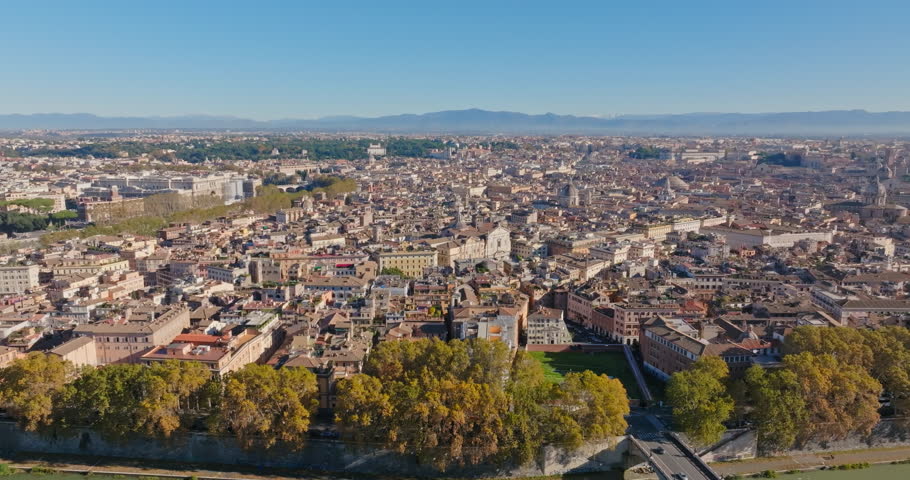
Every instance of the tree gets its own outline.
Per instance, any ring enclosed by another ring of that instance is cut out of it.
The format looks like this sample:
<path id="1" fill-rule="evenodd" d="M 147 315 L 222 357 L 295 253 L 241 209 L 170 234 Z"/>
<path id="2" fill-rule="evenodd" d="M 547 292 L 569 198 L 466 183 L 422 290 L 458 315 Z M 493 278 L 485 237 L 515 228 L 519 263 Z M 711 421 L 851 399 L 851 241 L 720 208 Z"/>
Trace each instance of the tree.
<path id="1" fill-rule="evenodd" d="M 786 369 L 778 369 L 767 371 L 756 364 L 747 370 L 744 381 L 748 388 L 748 393 L 752 401 L 753 409 L 750 416 L 757 428 L 759 448 L 764 452 L 778 452 L 792 447 L 801 433 L 808 428 L 809 417 L 806 404 L 803 398 L 801 386 L 794 372 Z"/>
<path id="2" fill-rule="evenodd" d="M 198 362 L 169 361 L 149 367 L 138 365 L 109 365 L 102 368 L 86 369 L 81 376 L 65 388 L 56 406 L 55 416 L 58 426 L 65 429 L 77 426 L 92 425 L 108 437 L 119 438 L 135 433 L 167 438 L 179 429 L 188 427 L 192 422 L 191 413 L 199 413 L 199 398 L 209 398 L 203 388 L 208 386 L 211 375 L 207 368 Z M 191 407 L 194 399 L 197 406 L 195 410 Z"/>
<path id="3" fill-rule="evenodd" d="M 359 374 L 338 382 L 336 390 L 338 400 L 335 410 L 335 420 L 341 427 L 346 436 L 356 441 L 371 441 L 384 440 L 387 431 L 385 427 L 391 422 L 389 418 L 393 411 L 392 399 L 384 391 L 379 379 L 367 375 Z"/>
<path id="4" fill-rule="evenodd" d="M 565 413 L 565 417 L 575 422 L 578 426 L 584 440 L 593 440 L 622 435 L 628 426 L 624 417 L 630 413 L 626 390 L 618 379 L 612 379 L 603 374 L 598 375 L 590 371 L 568 373 L 556 391 L 555 402 Z"/>
<path id="5" fill-rule="evenodd" d="M 583 435 L 578 429 L 568 432 L 558 428 L 555 422 L 556 416 L 549 407 L 550 402 L 554 395 L 555 385 L 546 381 L 541 363 L 521 349 L 515 355 L 511 367 L 510 378 L 506 388 L 511 401 L 511 406 L 505 415 L 506 433 L 505 446 L 502 452 L 503 456 L 524 463 L 532 461 L 544 443 L 557 438 L 567 443 L 578 444 Z M 580 428 L 576 421 L 572 427 Z"/>
<path id="6" fill-rule="evenodd" d="M 878 399 L 882 390 L 881 384 L 873 378 L 861 367 L 829 354 L 815 355 L 808 352 L 795 355 L 789 355 L 784 358 L 784 367 L 792 372 L 799 383 L 801 395 L 807 408 L 808 422 L 796 439 L 801 443 L 812 440 L 817 441 L 826 441 L 842 439 L 853 433 L 868 434 L 879 420 L 878 410 L 879 406 Z"/>
<path id="7" fill-rule="evenodd" d="M 560 387 L 546 381 L 540 363 L 524 352 L 517 352 L 514 357 L 504 344 L 480 339 L 444 342 L 435 339 L 409 342 L 383 342 L 373 349 L 364 368 L 364 374 L 339 381 L 336 418 L 346 437 L 354 441 L 377 441 L 396 451 L 411 453 L 441 469 L 451 466 L 501 460 L 524 462 L 532 460 L 544 444 L 552 443 L 576 447 L 586 440 L 622 434 L 627 426 L 623 417 L 629 410 L 626 393 L 619 381 L 589 372 L 570 374 Z"/>
<path id="8" fill-rule="evenodd" d="M 666 153 L 666 150 L 653 146 L 640 146 L 633 151 L 629 153 L 629 157 L 635 159 L 646 159 L 659 158 L 662 154 Z"/>
<path id="9" fill-rule="evenodd" d="M 74 211 L 70 210 L 62 210 L 49 215 L 49 219 L 53 221 L 58 223 L 62 223 L 68 220 L 72 220 L 78 218 L 78 214 Z"/>
<path id="10" fill-rule="evenodd" d="M 502 415 L 507 410 L 508 400 L 504 392 L 492 385 L 427 376 L 422 381 L 400 382 L 391 382 L 390 397 L 396 400 L 396 407 L 388 425 L 387 443 L 393 449 L 402 453 L 409 452 L 443 470 L 452 465 L 477 464 L 499 453 L 505 433 Z"/>
<path id="11" fill-rule="evenodd" d="M 433 339 L 413 342 L 382 342 L 371 352 L 363 372 L 385 381 L 397 381 L 418 380 L 428 375 L 435 377 L 494 384 L 503 387 L 508 378 L 511 362 L 509 349 L 502 342 L 492 342 L 480 339 L 444 341 Z"/>
<path id="12" fill-rule="evenodd" d="M 395 275 L 406 279 L 406 276 L 402 270 L 398 268 L 394 267 L 384 267 L 380 272 L 381 275 Z"/>
<path id="13" fill-rule="evenodd" d="M 263 179 L 263 185 L 287 185 L 296 183 L 300 179 L 295 175 L 287 175 L 280 172 L 271 173 Z"/>
<path id="14" fill-rule="evenodd" d="M 219 417 L 221 429 L 232 431 L 245 448 L 252 448 L 259 445 L 268 448 L 280 443 L 296 448 L 300 447 L 309 428 L 311 416 L 318 406 L 318 390 L 314 374 L 304 368 L 286 368 L 278 369 L 265 365 L 249 364 L 242 369 L 229 375 L 224 384 L 224 393 Z"/>
<path id="15" fill-rule="evenodd" d="M 0 370 L 0 402 L 12 416 L 16 418 L 23 429 L 31 431 L 50 425 L 52 419 L 53 405 L 56 398 L 63 390 L 66 383 L 75 371 L 72 364 L 55 355 L 48 355 L 38 352 L 33 352 L 24 358 L 16 360 L 9 366 Z"/>
<path id="16" fill-rule="evenodd" d="M 140 403 L 139 416 L 148 433 L 169 436 L 177 429 L 189 423 L 191 419 L 182 417 L 193 412 L 198 413 L 200 409 L 199 400 L 207 394 L 203 390 L 212 377 L 210 371 L 201 362 L 167 361 L 154 364 L 150 369 L 145 379 L 144 398 Z"/>
<path id="17" fill-rule="evenodd" d="M 881 383 L 885 391 L 893 394 L 897 397 L 903 397 L 910 394 L 910 329 L 894 326 L 876 330 L 861 331 L 866 345 L 872 353 L 872 359 L 868 367 L 869 374 Z"/>
<path id="18" fill-rule="evenodd" d="M 801 326 L 794 329 L 786 338 L 783 349 L 786 354 L 796 354 L 806 352 L 817 355 L 828 354 L 854 365 L 858 365 L 867 368 L 871 367 L 874 356 L 873 352 L 866 343 L 863 335 L 859 330 L 845 327 L 821 328 L 809 326 Z"/>
<path id="19" fill-rule="evenodd" d="M 844 327 L 830 328 L 798 327 L 788 336 L 783 351 L 790 353 L 811 353 L 815 355 L 830 354 L 840 361 L 860 367 L 880 383 L 885 391 L 893 395 L 895 407 L 904 407 L 910 400 L 910 330 L 896 326 L 875 330 L 860 330 Z"/>
<path id="20" fill-rule="evenodd" d="M 730 372 L 723 360 L 715 356 L 702 356 L 687 370 L 675 373 L 670 379 L 666 391 L 668 401 L 672 404 L 675 419 L 685 433 L 695 442 L 706 445 L 717 442 L 725 430 L 723 423 L 732 415 L 734 407 L 733 399 L 727 394 L 724 382 Z"/>

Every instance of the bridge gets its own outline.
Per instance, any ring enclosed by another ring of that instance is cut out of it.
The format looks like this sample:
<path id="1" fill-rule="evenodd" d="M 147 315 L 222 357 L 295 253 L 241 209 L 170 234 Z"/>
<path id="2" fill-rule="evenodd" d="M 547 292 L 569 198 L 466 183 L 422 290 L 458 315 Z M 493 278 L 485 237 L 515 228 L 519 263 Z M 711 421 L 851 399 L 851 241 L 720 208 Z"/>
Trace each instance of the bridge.
<path id="1" fill-rule="evenodd" d="M 288 193 L 293 193 L 305 190 L 307 185 L 301 184 L 286 184 L 284 185 L 275 185 L 276 188 L 283 192 Z"/>
<path id="2" fill-rule="evenodd" d="M 662 480 L 678 480 L 682 478 L 690 480 L 723 480 L 723 478 L 712 469 L 675 433 L 667 431 L 653 415 L 647 415 L 648 421 L 654 425 L 658 431 L 645 433 L 636 433 L 630 436 L 631 444 L 630 455 L 642 458 Z"/>

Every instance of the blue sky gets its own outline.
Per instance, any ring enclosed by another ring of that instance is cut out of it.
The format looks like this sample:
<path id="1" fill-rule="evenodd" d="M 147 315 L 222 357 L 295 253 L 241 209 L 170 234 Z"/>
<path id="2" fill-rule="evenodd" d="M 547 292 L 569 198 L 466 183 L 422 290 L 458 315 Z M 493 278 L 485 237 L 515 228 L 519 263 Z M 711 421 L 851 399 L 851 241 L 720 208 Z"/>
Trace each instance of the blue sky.
<path id="1" fill-rule="evenodd" d="M 632 113 L 755 112 L 863 108 L 874 111 L 910 110 L 910 2 L 904 1 L 636 1 L 376 1 L 365 2 L 319 1 L 73 1 L 9 0 L 0 5 L 0 113 L 87 112 L 105 115 L 162 115 L 195 114 L 234 115 L 259 119 L 310 118 L 328 115 L 378 115 L 468 108 L 591 115 Z"/>

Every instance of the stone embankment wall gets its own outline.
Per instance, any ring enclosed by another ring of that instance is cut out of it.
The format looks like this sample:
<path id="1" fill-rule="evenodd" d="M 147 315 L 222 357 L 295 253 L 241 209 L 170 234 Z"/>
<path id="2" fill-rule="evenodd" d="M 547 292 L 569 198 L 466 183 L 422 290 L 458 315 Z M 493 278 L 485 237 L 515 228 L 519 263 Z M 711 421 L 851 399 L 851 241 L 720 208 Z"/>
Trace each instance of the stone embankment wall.
<path id="1" fill-rule="evenodd" d="M 12 422 L 0 422 L 0 451 L 46 453 L 162 460 L 178 462 L 252 466 L 297 469 L 342 473 L 363 473 L 381 475 L 424 477 L 521 477 L 609 471 L 623 468 L 629 442 L 627 437 L 616 437 L 607 441 L 593 442 L 573 451 L 555 447 L 544 447 L 536 462 L 518 467 L 482 465 L 450 469 L 442 474 L 430 466 L 418 463 L 415 457 L 375 448 L 350 445 L 340 441 L 317 439 L 309 439 L 301 450 L 293 451 L 242 449 L 233 437 L 199 433 L 179 434 L 166 441 L 140 437 L 127 440 L 109 441 L 90 429 L 78 430 L 74 435 L 54 436 L 22 431 Z"/>
<path id="2" fill-rule="evenodd" d="M 852 435 L 842 440 L 819 443 L 812 443 L 777 454 L 795 455 L 857 450 L 872 448 L 882 448 L 904 446 L 910 446 L 910 418 L 888 418 L 879 422 L 869 436 Z M 757 437 L 754 430 L 728 430 L 720 442 L 699 451 L 699 456 L 707 462 L 731 461 L 755 458 L 759 453 L 757 446 Z"/>
<path id="3" fill-rule="evenodd" d="M 910 445 L 910 418 L 890 418 L 880 421 L 874 428 L 869 436 L 852 435 L 843 440 L 809 444 L 788 452 L 789 454 L 816 453 L 855 450 L 871 448 L 884 448 Z"/>

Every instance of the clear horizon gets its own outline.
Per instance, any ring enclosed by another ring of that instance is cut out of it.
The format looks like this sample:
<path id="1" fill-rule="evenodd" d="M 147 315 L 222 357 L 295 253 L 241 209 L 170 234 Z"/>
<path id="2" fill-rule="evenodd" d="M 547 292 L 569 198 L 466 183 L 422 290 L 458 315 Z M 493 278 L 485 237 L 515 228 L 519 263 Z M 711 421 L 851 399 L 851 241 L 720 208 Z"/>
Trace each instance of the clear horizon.
<path id="1" fill-rule="evenodd" d="M 360 2 L 340 6 L 281 1 L 258 5 L 235 1 L 161 2 L 137 5 L 98 0 L 77 3 L 57 1 L 8 5 L 0 35 L 0 51 L 8 71 L 0 79 L 5 94 L 0 110 L 4 113 L 74 112 L 108 116 L 159 116 L 212 115 L 267 120 L 351 115 L 364 117 L 468 109 L 605 117 L 618 115 L 673 114 L 700 112 L 753 113 L 843 110 L 910 111 L 910 62 L 903 61 L 910 46 L 904 20 L 910 17 L 910 4 L 894 1 L 857 3 L 844 1 L 766 2 L 756 5 L 703 2 L 659 2 L 647 6 L 581 1 L 555 8 L 549 2 L 465 2 L 428 7 L 425 3 L 397 2 L 379 4 Z"/>
<path id="2" fill-rule="evenodd" d="M 784 113 L 816 113 L 836 111 L 846 111 L 863 110 L 869 113 L 877 113 L 910 112 L 910 110 L 875 111 L 862 108 L 833 108 L 824 110 L 788 111 L 761 111 L 753 112 L 731 111 L 697 111 L 673 113 L 656 113 L 652 112 L 638 113 L 620 113 L 609 115 L 585 115 L 569 113 L 551 112 L 526 112 L 499 110 L 495 110 L 479 107 L 449 108 L 435 111 L 417 112 L 403 112 L 372 116 L 358 115 L 346 115 L 329 114 L 316 117 L 304 117 L 256 118 L 248 116 L 229 114 L 184 113 L 153 115 L 138 114 L 102 115 L 91 112 L 74 111 L 70 112 L 55 112 L 51 111 L 26 113 L 20 112 L 0 112 L 0 115 L 21 115 L 26 116 L 49 115 L 93 115 L 100 118 L 174 118 L 197 117 L 231 118 L 261 122 L 273 122 L 285 120 L 318 120 L 335 117 L 348 117 L 371 118 L 400 115 L 419 115 L 451 111 L 478 110 L 497 112 L 517 113 L 531 115 L 537 115 L 554 114 L 562 116 L 570 116 L 600 118 L 606 119 L 627 116 L 665 116 L 676 115 L 721 114 L 766 115 Z"/>

